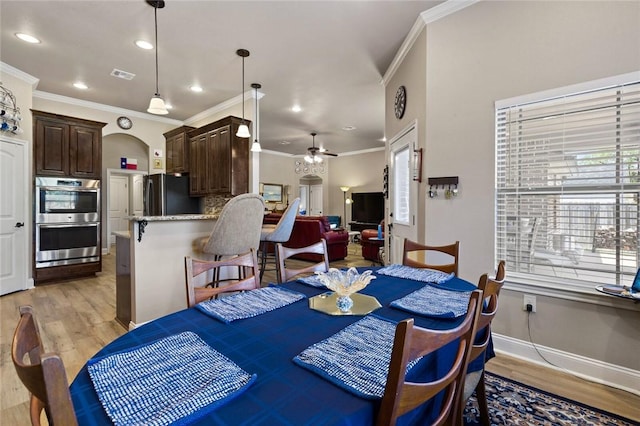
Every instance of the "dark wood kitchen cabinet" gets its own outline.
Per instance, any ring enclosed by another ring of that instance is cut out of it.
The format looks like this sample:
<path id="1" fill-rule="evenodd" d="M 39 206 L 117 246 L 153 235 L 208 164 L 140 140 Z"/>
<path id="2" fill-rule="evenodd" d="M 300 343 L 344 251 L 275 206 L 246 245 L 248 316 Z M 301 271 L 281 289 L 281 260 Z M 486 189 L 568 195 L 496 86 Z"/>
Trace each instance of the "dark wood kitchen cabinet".
<path id="1" fill-rule="evenodd" d="M 102 155 L 102 128 L 107 124 L 99 122 L 39 111 L 32 110 L 33 118 L 34 158 L 35 176 L 59 176 L 96 179 L 101 179 Z"/>
<path id="2" fill-rule="evenodd" d="M 164 134 L 166 141 L 166 173 L 170 174 L 183 173 L 188 173 L 190 168 L 190 146 L 187 133 L 195 128 L 188 126 L 182 126 L 165 133 Z"/>
<path id="3" fill-rule="evenodd" d="M 237 130 L 243 119 L 236 117 L 230 116 L 193 130 L 189 132 L 190 148 L 190 192 L 192 196 L 201 196 L 210 194 L 234 196 L 248 192 L 249 187 L 250 145 L 250 138 L 240 138 L 236 136 Z M 245 120 L 248 125 L 251 123 Z"/>

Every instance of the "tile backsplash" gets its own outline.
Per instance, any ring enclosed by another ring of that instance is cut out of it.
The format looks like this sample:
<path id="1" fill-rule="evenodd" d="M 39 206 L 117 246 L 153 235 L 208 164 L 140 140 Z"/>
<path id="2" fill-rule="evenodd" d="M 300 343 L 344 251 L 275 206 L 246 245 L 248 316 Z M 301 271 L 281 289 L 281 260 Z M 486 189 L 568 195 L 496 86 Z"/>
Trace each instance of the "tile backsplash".
<path id="1" fill-rule="evenodd" d="M 203 214 L 211 214 L 218 215 L 221 211 L 224 206 L 232 197 L 226 197 L 213 195 L 209 195 L 204 197 L 204 210 Z"/>

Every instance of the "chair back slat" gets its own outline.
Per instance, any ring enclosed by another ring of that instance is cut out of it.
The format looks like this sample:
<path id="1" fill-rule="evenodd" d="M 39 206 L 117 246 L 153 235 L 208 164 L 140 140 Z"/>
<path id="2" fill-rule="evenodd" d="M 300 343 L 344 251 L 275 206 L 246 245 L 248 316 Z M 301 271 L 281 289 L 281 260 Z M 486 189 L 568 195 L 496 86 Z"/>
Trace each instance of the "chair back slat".
<path id="1" fill-rule="evenodd" d="M 476 341 L 473 346 L 470 359 L 473 360 L 485 352 L 490 340 L 490 325 L 497 312 L 499 294 L 504 282 L 505 272 L 504 261 L 500 261 L 497 271 L 495 279 L 489 278 L 487 274 L 483 274 L 479 279 L 478 288 L 483 291 L 483 296 L 484 304 L 478 322 L 478 331 L 485 329 L 484 333 L 484 337 L 481 342 Z"/>
<path id="2" fill-rule="evenodd" d="M 298 248 L 291 248 L 285 247 L 280 242 L 276 246 L 276 253 L 278 265 L 280 282 L 286 282 L 293 278 L 302 274 L 307 274 L 313 272 L 327 272 L 329 269 L 329 264 L 327 244 L 325 239 L 321 239 L 320 241 L 309 246 Z M 318 254 L 323 256 L 320 262 L 300 267 L 287 266 L 287 260 L 299 254 Z"/>
<path id="3" fill-rule="evenodd" d="M 459 240 L 452 244 L 439 246 L 428 245 L 424 245 L 405 238 L 404 240 L 403 257 L 402 265 L 420 268 L 426 268 L 438 270 L 447 273 L 453 273 L 458 276 L 459 242 Z M 444 264 L 432 264 L 424 262 L 411 258 L 411 253 L 417 253 L 420 252 L 424 253 L 429 252 L 437 252 L 446 254 L 453 258 L 453 262 Z"/>
<path id="4" fill-rule="evenodd" d="M 72 403 L 65 369 L 62 361 L 59 356 L 53 353 L 44 353 L 39 331 L 33 313 L 32 306 L 20 306 L 20 319 L 14 333 L 11 352 L 13 363 L 19 378 L 31 394 L 30 415 L 32 425 L 40 425 L 40 417 L 43 410 L 45 411 L 50 425 L 77 425 L 77 421 Z"/>
<path id="5" fill-rule="evenodd" d="M 252 248 L 249 252 L 235 257 L 218 261 L 210 261 L 191 258 L 190 256 L 185 256 L 185 276 L 187 299 L 187 306 L 192 307 L 196 304 L 224 293 L 253 290 L 260 288 L 257 252 Z M 209 271 L 219 270 L 228 267 L 242 267 L 245 276 L 232 280 L 228 280 L 216 287 L 199 286 L 196 282 L 198 277 L 202 276 L 206 276 Z"/>
<path id="6" fill-rule="evenodd" d="M 460 325 L 450 330 L 433 330 L 414 326 L 413 317 L 397 324 L 387 381 L 376 423 L 378 426 L 395 425 L 397 418 L 423 404 L 444 390 L 445 396 L 439 411 L 433 424 L 457 424 L 462 420 L 458 418 L 457 402 L 463 389 L 464 378 L 469 360 L 470 351 L 477 327 L 482 295 L 482 291 L 476 290 L 471 294 L 466 315 Z M 408 382 L 405 378 L 407 364 L 413 360 L 436 351 L 455 340 L 459 341 L 454 363 L 447 373 L 442 377 L 430 382 Z"/>

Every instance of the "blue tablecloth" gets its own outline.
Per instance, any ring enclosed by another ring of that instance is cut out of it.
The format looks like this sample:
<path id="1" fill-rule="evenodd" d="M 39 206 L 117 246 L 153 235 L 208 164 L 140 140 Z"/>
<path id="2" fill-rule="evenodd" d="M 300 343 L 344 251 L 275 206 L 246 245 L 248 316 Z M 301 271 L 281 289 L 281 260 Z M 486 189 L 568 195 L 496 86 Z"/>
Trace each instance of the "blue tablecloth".
<path id="1" fill-rule="evenodd" d="M 201 425 L 374 425 L 379 402 L 360 398 L 340 388 L 310 371 L 295 364 L 292 359 L 309 346 L 330 336 L 358 320 L 362 316 L 332 316 L 310 309 L 307 303 L 300 302 L 254 317 L 226 324 L 211 318 L 193 307 L 155 320 L 119 337 L 95 355 L 102 356 L 120 351 L 184 331 L 193 331 L 212 347 L 233 361 L 241 368 L 257 375 L 257 381 L 243 394 L 193 424 Z M 457 326 L 462 318 L 444 319 L 420 317 L 389 307 L 390 302 L 422 287 L 425 283 L 399 278 L 379 275 L 362 293 L 375 296 L 383 307 L 375 311 L 376 315 L 398 321 L 414 316 L 416 325 L 437 329 L 447 329 Z M 80 425 L 106 425 L 111 423 L 98 399 L 85 366 L 80 371 L 71 386 L 72 399 Z M 451 345 L 421 362 L 411 373 L 431 379 L 451 364 L 454 351 Z M 312 297 L 327 290 L 291 281 L 283 286 Z M 471 291 L 475 286 L 464 280 L 455 278 L 441 285 L 446 288 Z M 482 360 L 478 360 L 470 367 L 470 371 L 482 368 Z M 491 349 L 488 356 L 494 356 Z"/>

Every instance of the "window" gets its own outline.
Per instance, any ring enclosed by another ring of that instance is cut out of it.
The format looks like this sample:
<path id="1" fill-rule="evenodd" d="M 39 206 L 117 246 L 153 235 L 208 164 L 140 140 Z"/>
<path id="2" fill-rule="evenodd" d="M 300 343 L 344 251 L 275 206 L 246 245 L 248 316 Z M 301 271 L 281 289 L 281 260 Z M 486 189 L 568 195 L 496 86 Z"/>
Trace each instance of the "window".
<path id="1" fill-rule="evenodd" d="M 600 83 L 599 87 L 568 88 L 562 95 L 532 95 L 526 100 L 500 101 L 496 106 L 496 257 L 507 261 L 507 270 L 531 283 L 551 284 L 557 287 L 573 285 L 592 289 L 595 283 L 613 283 L 630 285 L 639 264 L 638 236 L 640 181 L 640 77 L 636 73 Z"/>
<path id="2" fill-rule="evenodd" d="M 406 146 L 395 152 L 394 153 L 394 183 L 393 187 L 394 193 L 393 200 L 394 206 L 394 223 L 410 224 L 410 210 L 409 206 L 410 196 L 410 166 L 409 145 Z"/>

